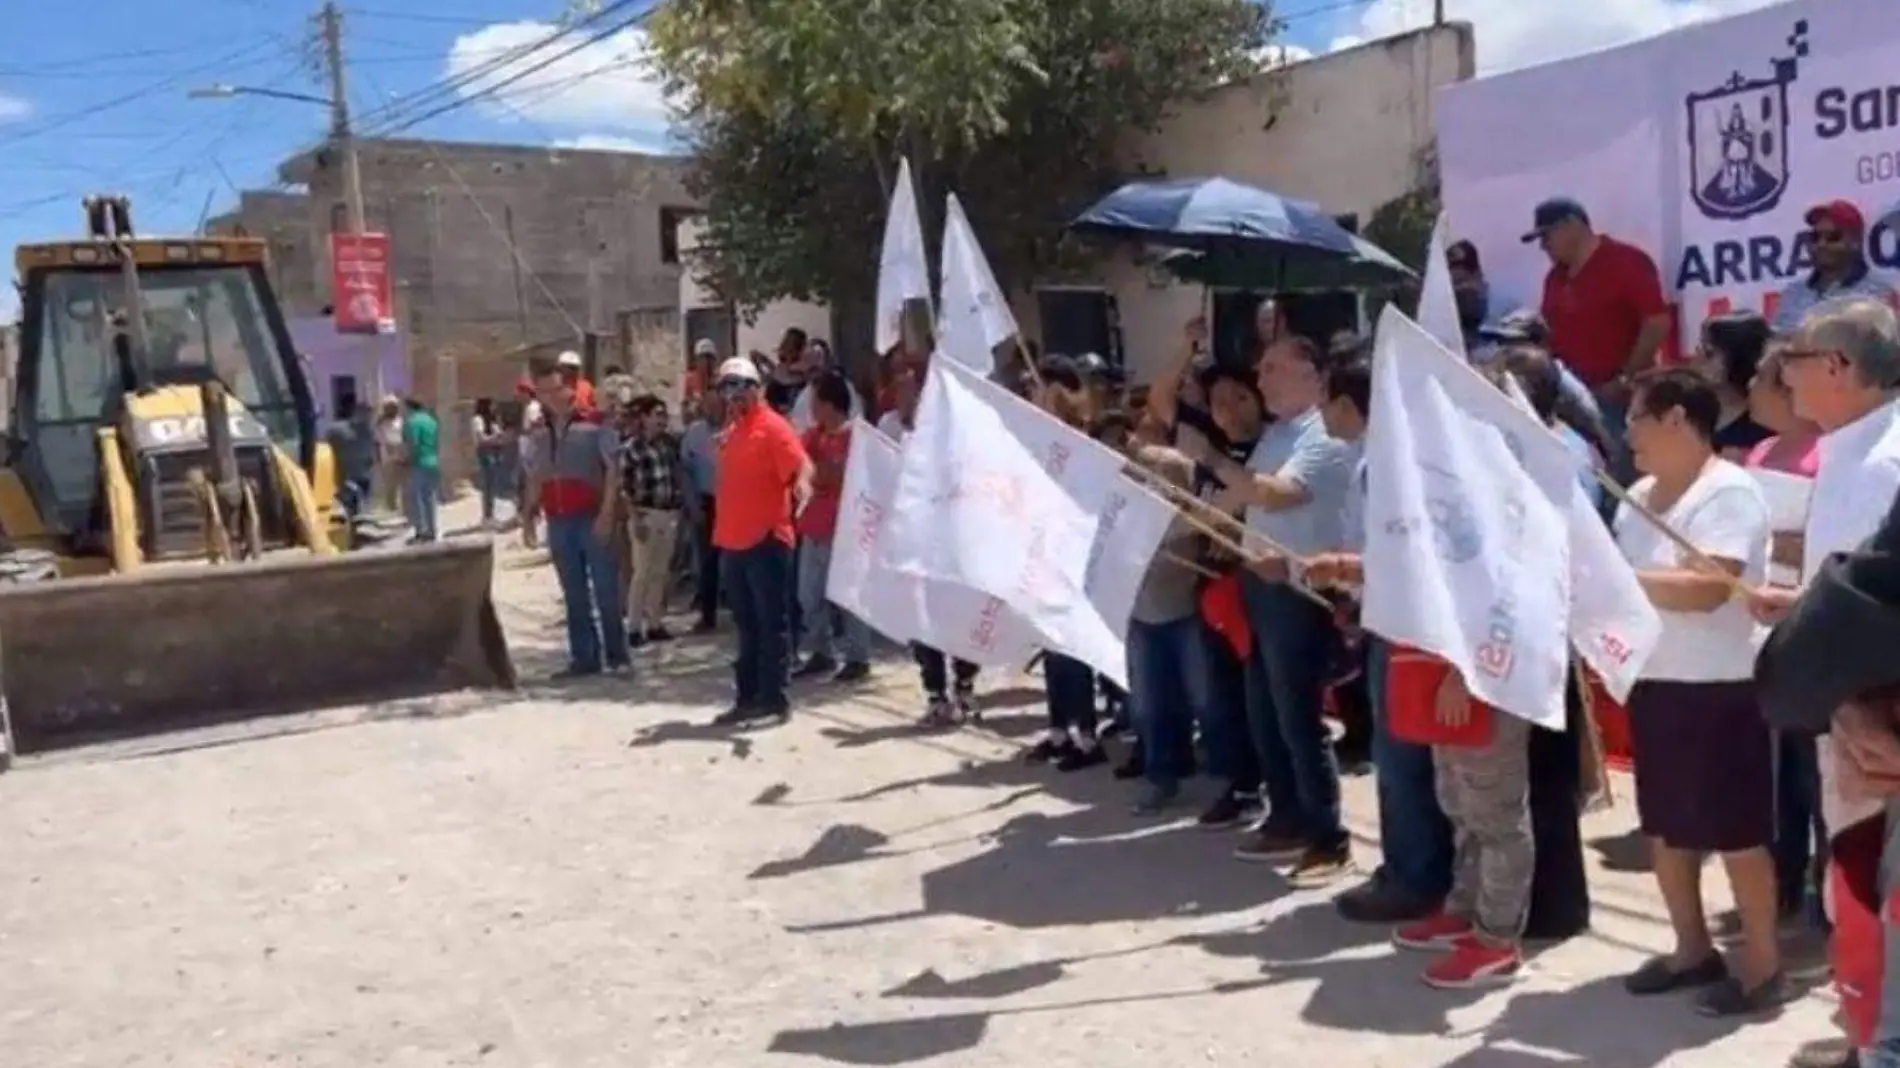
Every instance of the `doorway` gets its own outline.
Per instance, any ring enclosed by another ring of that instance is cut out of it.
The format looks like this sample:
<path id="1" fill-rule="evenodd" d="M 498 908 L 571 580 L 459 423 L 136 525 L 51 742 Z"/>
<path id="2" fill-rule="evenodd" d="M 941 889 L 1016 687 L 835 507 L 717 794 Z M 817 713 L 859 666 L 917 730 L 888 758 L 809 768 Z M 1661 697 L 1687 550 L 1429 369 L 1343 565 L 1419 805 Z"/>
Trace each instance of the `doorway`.
<path id="1" fill-rule="evenodd" d="M 1104 289 L 1093 287 L 1044 287 L 1037 290 L 1043 351 L 1050 355 L 1079 356 L 1089 352 L 1099 355 L 1108 367 L 1124 369 L 1124 350 L 1118 303 L 1114 295 Z"/>

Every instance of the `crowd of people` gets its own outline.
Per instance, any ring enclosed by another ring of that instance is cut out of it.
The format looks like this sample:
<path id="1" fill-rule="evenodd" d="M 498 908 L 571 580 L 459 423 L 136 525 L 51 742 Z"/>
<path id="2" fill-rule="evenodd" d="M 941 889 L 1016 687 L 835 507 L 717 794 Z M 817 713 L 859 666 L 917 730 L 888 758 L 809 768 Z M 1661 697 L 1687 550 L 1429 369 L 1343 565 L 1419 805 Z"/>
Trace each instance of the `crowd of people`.
<path id="1" fill-rule="evenodd" d="M 1335 898 L 1347 920 L 1391 926 L 1397 946 L 1427 954 L 1423 980 L 1447 989 L 1506 982 L 1521 971 L 1525 941 L 1570 938 L 1591 922 L 1579 819 L 1605 781 L 1603 742 L 1617 718 L 1587 670 L 1573 672 L 1564 730 L 1548 730 L 1478 704 L 1446 664 L 1357 628 L 1368 483 L 1362 447 L 1373 414 L 1371 339 L 1345 334 L 1321 341 L 1289 332 L 1270 300 L 1263 303 L 1249 360 L 1213 360 L 1205 321 L 1187 323 L 1178 352 L 1146 388 L 1129 391 L 1093 357 L 1019 360 L 1014 385 L 1050 415 L 1117 448 L 1150 473 L 1277 552 L 1246 550 L 1178 525 L 1144 576 L 1127 633 L 1128 693 L 1057 651 L 1040 656 L 1047 726 L 1023 757 L 1064 774 L 1111 763 L 1102 739 L 1125 730 L 1134 737 L 1113 774 L 1140 782 L 1134 810 L 1155 815 L 1189 802 L 1193 778 L 1200 825 L 1236 829 L 1235 859 L 1283 866 L 1293 886 L 1333 886 L 1359 874 L 1341 809 L 1340 767 L 1367 761 L 1377 782 L 1381 862 Z M 1579 476 L 1663 622 L 1662 636 L 1625 708 L 1639 824 L 1676 939 L 1624 979 L 1634 998 L 1685 992 L 1705 1016 L 1761 1015 L 1792 994 L 1778 948 L 1785 927 L 1837 923 L 1842 904 L 1822 892 L 1829 839 L 1900 798 L 1900 775 L 1869 765 L 1886 721 L 1870 714 L 1847 723 L 1769 698 L 1756 678 L 1764 634 L 1802 606 L 1801 590 L 1878 529 L 1900 490 L 1900 338 L 1891 291 L 1868 271 L 1860 213 L 1839 201 L 1806 214 L 1815 269 L 1782 293 L 1773 320 L 1742 312 L 1710 319 L 1681 361 L 1664 361 L 1670 314 L 1654 261 L 1643 250 L 1595 231 L 1582 204 L 1558 198 L 1537 206 L 1526 240 L 1546 251 L 1551 267 L 1535 305 L 1516 309 L 1489 290 L 1475 246 L 1457 242 L 1447 252 L 1468 357 L 1502 389 L 1508 380 L 1574 452 Z M 790 715 L 794 678 L 856 683 L 871 672 L 870 634 L 824 596 L 838 517 L 853 417 L 900 442 L 913 426 L 925 355 L 901 348 L 885 356 L 871 405 L 832 362 L 829 347 L 793 329 L 772 358 L 695 352 L 700 391 L 681 431 L 657 397 L 609 396 L 604 415 L 573 368 L 536 365 L 531 376 L 539 413 L 522 434 L 526 502 L 542 521 L 566 602 L 571 676 L 619 670 L 639 643 L 666 640 L 665 583 L 681 531 L 691 536 L 698 630 L 730 617 L 737 632 L 734 703 L 717 721 L 736 726 Z M 915 645 L 925 724 L 948 725 L 977 715 L 978 668 Z M 1719 953 L 1700 893 L 1704 861 L 1719 855 L 1743 934 L 1733 955 Z M 1900 1035 L 1900 1011 L 1802 1063 L 1843 1063 Z M 1812 483 L 1804 519 L 1771 508 L 1757 469 Z M 610 547 L 621 535 L 633 546 L 622 562 Z"/>

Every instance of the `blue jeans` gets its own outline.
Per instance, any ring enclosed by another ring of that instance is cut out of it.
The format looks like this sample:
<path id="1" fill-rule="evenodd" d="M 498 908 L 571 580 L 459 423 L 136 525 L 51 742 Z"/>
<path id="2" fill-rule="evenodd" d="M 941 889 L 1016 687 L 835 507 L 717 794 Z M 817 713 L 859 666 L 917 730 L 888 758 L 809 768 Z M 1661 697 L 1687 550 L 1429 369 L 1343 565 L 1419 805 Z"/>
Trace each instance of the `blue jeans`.
<path id="1" fill-rule="evenodd" d="M 621 603 L 621 578 L 608 546 L 594 532 L 594 516 L 547 517 L 546 540 L 562 591 L 568 636 L 569 667 L 578 671 L 598 671 L 605 664 L 623 667 L 628 661 L 628 643 Z"/>
<path id="2" fill-rule="evenodd" d="M 477 476 L 481 505 L 481 517 L 484 522 L 492 522 L 495 517 L 497 500 L 505 494 L 505 471 L 501 456 L 491 451 L 480 451 L 477 457 Z"/>
<path id="3" fill-rule="evenodd" d="M 726 550 L 720 554 L 723 587 L 737 630 L 737 652 L 734 668 L 737 707 L 783 713 L 789 706 L 786 692 L 789 682 L 791 647 L 791 619 L 794 554 L 791 546 L 768 534 L 761 542 L 745 550 Z"/>
<path id="4" fill-rule="evenodd" d="M 1167 623 L 1130 622 L 1127 642 L 1129 705 L 1136 733 L 1142 743 L 1147 780 L 1164 789 L 1172 789 L 1192 771 L 1194 724 L 1205 719 L 1210 694 L 1208 653 L 1199 616 L 1192 615 Z"/>
<path id="5" fill-rule="evenodd" d="M 1342 820 L 1338 770 L 1323 720 L 1324 687 L 1335 629 L 1329 612 L 1281 583 L 1269 583 L 1249 574 L 1243 577 L 1243 599 L 1255 646 L 1246 671 L 1246 702 L 1253 741 L 1258 755 L 1270 819 L 1302 836 L 1313 849 L 1343 848 L 1350 840 Z"/>
<path id="6" fill-rule="evenodd" d="M 1252 794 L 1260 788 L 1260 769 L 1248 722 L 1245 687 L 1245 660 L 1236 656 L 1227 641 L 1204 624 L 1200 628 L 1208 677 L 1208 700 L 1199 726 L 1205 764 L 1210 775 L 1224 782 L 1235 793 Z"/>
<path id="7" fill-rule="evenodd" d="M 438 538 L 438 493 L 440 485 L 440 468 L 413 467 L 409 470 L 407 486 L 407 504 L 410 520 L 418 540 L 425 542 L 435 542 Z"/>
<path id="8" fill-rule="evenodd" d="M 802 628 L 801 645 L 808 655 L 830 659 L 834 656 L 847 663 L 868 663 L 870 641 L 868 628 L 863 621 L 827 600 L 826 588 L 833 544 L 808 538 L 800 545 L 797 572 Z M 834 626 L 838 631 L 834 651 Z"/>
<path id="9" fill-rule="evenodd" d="M 1451 826 L 1438 801 L 1431 747 L 1396 740 L 1387 729 L 1387 678 L 1389 649 L 1384 641 L 1368 633 L 1366 645 L 1366 675 L 1374 723 L 1372 742 L 1384 879 L 1406 895 L 1421 902 L 1441 901 L 1450 890 L 1454 852 Z"/>
<path id="10" fill-rule="evenodd" d="M 1044 658 L 1043 670 L 1050 727 L 1059 732 L 1071 731 L 1085 738 L 1093 739 L 1097 725 L 1096 692 L 1096 678 L 1094 670 L 1082 662 L 1050 651 Z"/>

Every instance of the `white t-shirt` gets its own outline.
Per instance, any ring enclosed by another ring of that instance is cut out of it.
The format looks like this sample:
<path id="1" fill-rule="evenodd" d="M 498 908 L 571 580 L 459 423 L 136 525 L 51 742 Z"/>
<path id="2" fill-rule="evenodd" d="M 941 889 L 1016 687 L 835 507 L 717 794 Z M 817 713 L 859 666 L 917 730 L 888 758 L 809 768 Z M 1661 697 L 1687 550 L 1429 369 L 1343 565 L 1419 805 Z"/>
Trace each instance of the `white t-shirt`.
<path id="1" fill-rule="evenodd" d="M 1753 585 L 1764 581 L 1770 525 L 1768 506 L 1755 480 L 1737 465 L 1715 457 L 1676 503 L 1660 518 L 1709 557 L 1743 562 L 1742 578 Z M 1732 598 L 1712 612 L 1659 611 L 1663 631 L 1640 677 L 1646 680 L 1695 682 L 1751 680 L 1756 652 L 1754 623 L 1744 603 Z M 1626 558 L 1637 571 L 1687 568 L 1681 549 L 1644 518 L 1625 505 L 1618 509 L 1614 526 L 1617 541 Z M 1645 477 L 1629 489 L 1631 498 L 1646 505 L 1654 487 L 1654 477 Z"/>
<path id="2" fill-rule="evenodd" d="M 517 445 L 519 454 L 525 462 L 534 449 L 533 432 L 544 425 L 544 417 L 540 402 L 531 399 L 523 408 L 522 431 L 518 438 Z"/>
<path id="3" fill-rule="evenodd" d="M 909 432 L 903 421 L 901 416 L 895 409 L 881 416 L 876 424 L 876 429 L 890 439 L 902 443 Z"/>

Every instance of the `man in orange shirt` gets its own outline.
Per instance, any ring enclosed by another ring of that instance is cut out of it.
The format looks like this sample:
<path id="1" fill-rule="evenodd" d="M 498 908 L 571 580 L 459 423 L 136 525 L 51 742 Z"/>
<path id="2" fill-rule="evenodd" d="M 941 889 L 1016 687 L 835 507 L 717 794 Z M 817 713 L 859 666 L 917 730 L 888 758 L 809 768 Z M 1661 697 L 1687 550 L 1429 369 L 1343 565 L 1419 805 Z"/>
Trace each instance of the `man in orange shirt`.
<path id="1" fill-rule="evenodd" d="M 582 411 L 597 411 L 597 403 L 593 384 L 584 377 L 584 362 L 580 354 L 572 350 L 562 351 L 557 360 L 558 368 L 572 389 L 576 408 Z"/>
<path id="2" fill-rule="evenodd" d="M 736 698 L 733 707 L 714 721 L 722 725 L 738 725 L 769 718 L 784 720 L 790 712 L 787 694 L 791 654 L 790 613 L 793 590 L 794 520 L 812 496 L 813 464 L 788 420 L 763 402 L 763 383 L 755 363 L 736 357 L 722 363 L 716 382 L 730 416 L 719 454 L 715 495 L 713 543 L 722 556 L 722 581 L 739 635 L 735 668 Z"/>

